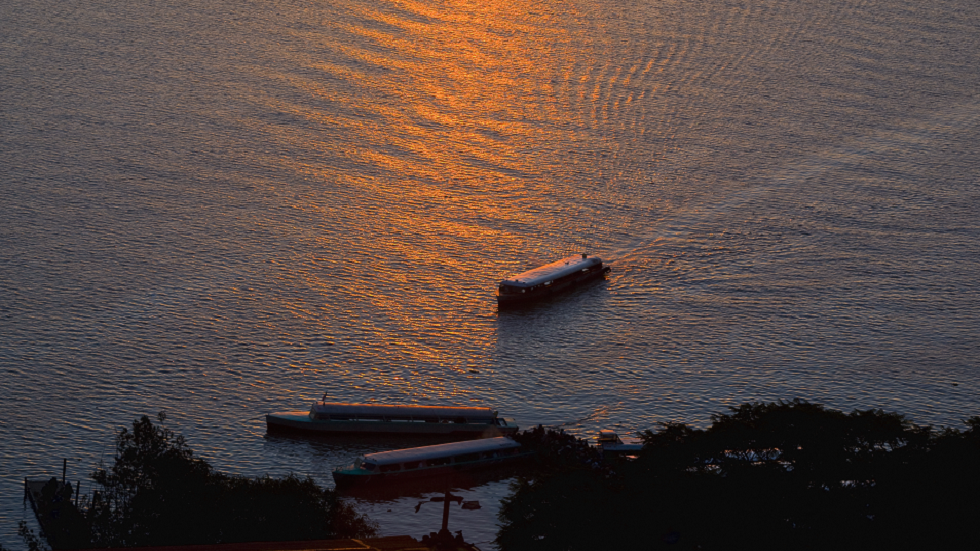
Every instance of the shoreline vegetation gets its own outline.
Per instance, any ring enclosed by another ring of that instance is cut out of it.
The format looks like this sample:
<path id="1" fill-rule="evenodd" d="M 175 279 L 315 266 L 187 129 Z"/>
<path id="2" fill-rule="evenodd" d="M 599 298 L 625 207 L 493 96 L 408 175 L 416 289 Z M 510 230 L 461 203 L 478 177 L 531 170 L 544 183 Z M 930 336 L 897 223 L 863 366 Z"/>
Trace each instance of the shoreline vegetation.
<path id="1" fill-rule="evenodd" d="M 159 413 L 157 426 L 146 416 L 134 421 L 131 430 L 124 428 L 116 436 L 116 451 L 112 466 L 103 464 L 91 475 L 98 489 L 90 496 L 79 496 L 79 507 L 72 506 L 71 488 L 51 479 L 43 489 L 37 512 L 47 543 L 54 549 L 168 546 L 275 541 L 294 541 L 361 538 L 377 535 L 377 526 L 339 498 L 334 491 L 320 488 L 312 478 L 300 478 L 296 476 L 251 478 L 220 473 L 205 461 L 196 457 L 183 438 L 164 426 L 165 414 Z M 22 523 L 20 532 L 30 550 L 39 547 L 39 538 Z"/>
<path id="2" fill-rule="evenodd" d="M 902 415 L 871 409 L 847 414 L 803 401 L 744 404 L 712 417 L 711 427 L 701 430 L 679 423 L 662 423 L 657 430 L 641 433 L 644 447 L 635 459 L 603 462 L 585 440 L 539 427 L 519 435 L 522 442 L 536 450 L 541 469 L 532 477 L 518 479 L 502 503 L 497 544 L 502 551 L 626 549 L 714 549 L 875 550 L 966 548 L 975 546 L 976 519 L 980 517 L 980 416 L 966 419 L 966 430 L 915 425 Z"/>
<path id="3" fill-rule="evenodd" d="M 604 549 L 791 549 L 795 550 L 953 548 L 974 540 L 974 520 L 980 516 L 980 416 L 965 420 L 966 430 L 916 425 L 900 414 L 871 409 L 848 414 L 798 400 L 745 404 L 712 416 L 711 426 L 702 430 L 680 423 L 662 423 L 657 430 L 640 434 L 645 447 L 631 458 L 606 458 L 589 442 L 566 433 L 537 427 L 513 437 L 536 453 L 527 472 L 512 484 L 510 495 L 502 500 L 496 544 L 501 551 L 568 551 Z M 117 435 L 114 463 L 91 474 L 99 489 L 72 506 L 71 488 L 53 479 L 42 489 L 38 515 L 52 549 L 126 547 L 361 538 L 376 535 L 378 526 L 310 478 L 248 478 L 221 474 L 193 454 L 182 438 L 163 426 L 166 417 L 160 413 L 157 426 L 145 415 Z M 43 542 L 22 523 L 20 532 L 29 549 L 37 549 Z"/>

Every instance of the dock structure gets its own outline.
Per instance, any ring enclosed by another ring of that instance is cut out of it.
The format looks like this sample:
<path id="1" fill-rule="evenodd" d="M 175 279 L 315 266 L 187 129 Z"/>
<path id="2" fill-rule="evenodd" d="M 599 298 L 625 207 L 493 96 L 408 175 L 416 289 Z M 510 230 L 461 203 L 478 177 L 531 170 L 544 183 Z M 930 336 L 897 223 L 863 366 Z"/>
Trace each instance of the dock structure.
<path id="1" fill-rule="evenodd" d="M 29 501 L 37 519 L 43 535 L 52 549 L 70 549 L 86 543 L 79 539 L 87 535 L 87 524 L 76 503 L 71 500 L 74 495 L 77 501 L 77 488 L 65 480 L 64 475 L 61 481 L 54 478 L 33 480 L 25 478 L 25 498 Z"/>

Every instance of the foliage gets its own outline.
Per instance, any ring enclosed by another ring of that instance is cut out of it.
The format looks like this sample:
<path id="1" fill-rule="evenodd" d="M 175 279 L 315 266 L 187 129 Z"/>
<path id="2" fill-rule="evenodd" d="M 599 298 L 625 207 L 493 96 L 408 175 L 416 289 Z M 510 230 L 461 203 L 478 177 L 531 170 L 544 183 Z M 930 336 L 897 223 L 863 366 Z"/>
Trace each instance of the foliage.
<path id="1" fill-rule="evenodd" d="M 145 416 L 133 423 L 132 432 L 124 429 L 117 436 L 115 461 L 111 468 L 98 470 L 93 477 L 103 490 L 94 496 L 88 512 L 92 523 L 94 541 L 105 546 L 138 546 L 324 539 L 372 535 L 375 527 L 329 490 L 320 489 L 311 478 L 302 479 L 292 475 L 282 478 L 265 477 L 256 479 L 225 475 L 215 471 L 204 461 L 195 457 L 182 437 L 161 426 L 156 426 Z M 158 421 L 163 422 L 165 418 L 161 413 Z"/>
<path id="2" fill-rule="evenodd" d="M 512 437 L 521 444 L 524 449 L 534 452 L 534 457 L 538 468 L 550 472 L 562 470 L 574 470 L 585 466 L 600 467 L 602 457 L 598 450 L 584 441 L 562 431 L 547 430 L 540 426 L 517 434 Z"/>
<path id="3" fill-rule="evenodd" d="M 980 417 L 970 418 L 967 431 L 916 426 L 900 415 L 877 410 L 857 411 L 847 414 L 802 401 L 746 404 L 712 417 L 712 425 L 703 431 L 677 423 L 663 423 L 658 431 L 642 434 L 645 445 L 638 460 L 598 467 L 590 461 L 569 461 L 561 448 L 547 452 L 558 455 L 541 463 L 561 465 L 515 484 L 502 504 L 497 542 L 502 550 L 568 550 L 605 548 L 614 544 L 623 548 L 722 549 L 750 547 L 761 549 L 894 549 L 951 546 L 965 536 L 980 510 L 980 473 L 974 463 L 980 449 Z"/>
<path id="4" fill-rule="evenodd" d="M 40 539 L 34 531 L 28 527 L 26 521 L 19 521 L 17 532 L 23 539 L 29 551 L 39 551 L 42 547 Z M 2 545 L 0 545 L 0 551 L 4 551 Z"/>
<path id="5" fill-rule="evenodd" d="M 161 412 L 158 426 L 145 416 L 133 422 L 132 430 L 122 429 L 117 436 L 114 460 L 111 466 L 102 465 L 92 476 L 100 488 L 85 505 L 83 525 L 72 527 L 72 546 L 53 541 L 44 529 L 52 547 L 129 547 L 347 538 L 373 535 L 377 528 L 331 491 L 319 488 L 312 479 L 293 476 L 252 478 L 226 475 L 216 471 L 206 462 L 196 457 L 183 438 L 161 425 L 166 417 Z"/>

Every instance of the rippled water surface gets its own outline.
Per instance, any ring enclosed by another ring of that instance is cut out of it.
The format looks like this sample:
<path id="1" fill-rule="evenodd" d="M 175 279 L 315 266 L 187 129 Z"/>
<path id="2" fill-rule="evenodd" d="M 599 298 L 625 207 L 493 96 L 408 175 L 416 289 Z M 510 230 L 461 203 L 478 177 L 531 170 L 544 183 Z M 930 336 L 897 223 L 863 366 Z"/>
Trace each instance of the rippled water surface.
<path id="1" fill-rule="evenodd" d="M 878 408 L 905 413 L 918 423 L 954 425 L 979 412 L 980 290 L 980 95 L 980 5 L 971 0 L 616 1 L 426 1 L 246 2 L 4 0 L 0 16 L 0 544 L 17 548 L 23 477 L 56 474 L 68 456 L 70 477 L 82 480 L 112 449 L 113 433 L 139 415 L 163 410 L 195 450 L 223 470 L 250 475 L 298 472 L 329 486 L 332 467 L 391 443 L 267 438 L 262 414 L 302 407 L 325 393 L 334 400 L 490 405 L 525 426 L 550 423 L 587 437 L 604 427 L 630 433 L 670 419 L 704 425 L 712 414 L 746 401 L 803 398 L 841 409 Z M 525 310 L 498 313 L 493 295 L 496 282 L 509 275 L 578 251 L 601 255 L 613 268 L 606 280 Z M 356 501 L 389 534 L 421 535 L 439 526 L 438 506 L 413 513 L 418 495 Z M 489 549 L 507 479 L 460 490 L 484 508 L 453 513 L 450 528 Z"/>

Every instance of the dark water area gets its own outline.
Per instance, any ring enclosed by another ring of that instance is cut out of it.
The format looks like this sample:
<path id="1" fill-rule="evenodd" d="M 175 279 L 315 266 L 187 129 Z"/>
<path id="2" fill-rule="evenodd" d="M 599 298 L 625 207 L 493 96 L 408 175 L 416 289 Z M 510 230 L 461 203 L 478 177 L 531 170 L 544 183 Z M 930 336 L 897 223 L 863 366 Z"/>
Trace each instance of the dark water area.
<path id="1" fill-rule="evenodd" d="M 954 426 L 979 413 L 980 289 L 980 95 L 980 4 L 967 0 L 909 1 L 554 2 L 99 2 L 6 0 L 0 14 L 0 544 L 17 549 L 23 477 L 60 474 L 61 458 L 69 457 L 69 477 L 82 480 L 111 451 L 114 432 L 138 416 L 163 410 L 195 451 L 224 471 L 249 475 L 297 473 L 332 487 L 331 470 L 364 452 L 387 449 L 387 441 L 339 442 L 266 436 L 262 414 L 302 408 L 325 393 L 333 400 L 492 406 L 527 427 L 541 422 L 590 438 L 602 427 L 629 434 L 669 420 L 705 425 L 711 414 L 745 401 L 802 398 L 844 410 L 876 408 L 905 413 L 917 423 Z M 526 310 L 498 312 L 493 294 L 498 280 L 579 251 L 602 256 L 613 268 L 606 280 Z M 413 512 L 419 495 L 354 500 L 389 534 L 421 535 L 439 527 L 439 507 Z M 450 525 L 484 548 L 492 548 L 498 499 L 508 493 L 506 479 L 481 481 L 459 492 L 484 508 L 453 513 Z"/>

